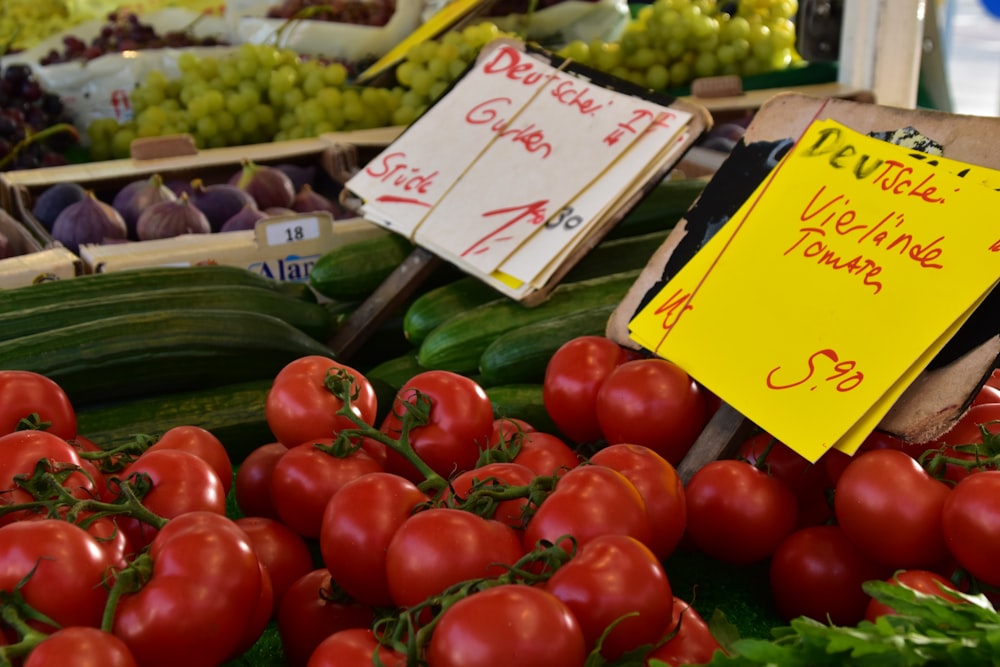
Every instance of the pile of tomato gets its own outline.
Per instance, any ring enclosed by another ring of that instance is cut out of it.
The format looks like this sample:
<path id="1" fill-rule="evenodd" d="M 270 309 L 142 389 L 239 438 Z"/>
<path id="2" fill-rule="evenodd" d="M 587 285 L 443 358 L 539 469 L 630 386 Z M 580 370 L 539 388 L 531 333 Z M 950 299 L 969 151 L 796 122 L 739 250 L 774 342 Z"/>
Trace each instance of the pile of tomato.
<path id="1" fill-rule="evenodd" d="M 275 441 L 251 452 L 235 469 L 218 438 L 187 424 L 110 449 L 99 449 L 77 430 L 74 410 L 60 388 L 45 377 L 22 371 L 0 371 L 0 625 L 1 655 L 28 666 L 85 658 L 107 666 L 222 665 L 249 650 L 269 627 L 276 627 L 288 665 L 318 667 L 382 664 L 454 667 L 470 665 L 705 664 L 723 647 L 688 601 L 675 595 L 663 563 L 679 548 L 737 565 L 769 561 L 774 601 L 786 619 L 802 615 L 846 625 L 880 612 L 861 589 L 861 582 L 898 575 L 903 582 L 943 596 L 947 586 L 984 590 L 1000 585 L 1000 472 L 995 469 L 992 417 L 1000 415 L 1000 392 L 988 384 L 963 422 L 940 440 L 919 447 L 874 434 L 853 458 L 832 451 L 813 465 L 763 432 L 743 445 L 738 458 L 708 463 L 684 486 L 674 470 L 717 408 L 718 400 L 669 361 L 638 356 L 601 336 L 570 340 L 549 361 L 544 386 L 546 408 L 562 435 L 540 432 L 522 420 L 495 416 L 487 392 L 471 378 L 439 370 L 417 374 L 380 411 L 373 387 L 361 372 L 325 357 L 308 356 L 290 363 L 274 378 L 265 413 Z"/>

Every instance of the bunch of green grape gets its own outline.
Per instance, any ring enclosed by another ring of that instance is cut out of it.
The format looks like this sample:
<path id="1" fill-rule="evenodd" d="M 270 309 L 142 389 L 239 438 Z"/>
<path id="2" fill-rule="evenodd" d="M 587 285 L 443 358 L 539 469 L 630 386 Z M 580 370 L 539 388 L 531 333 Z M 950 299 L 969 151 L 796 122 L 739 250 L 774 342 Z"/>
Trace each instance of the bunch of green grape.
<path id="1" fill-rule="evenodd" d="M 313 137 L 324 133 L 385 126 L 390 124 L 404 92 L 398 89 L 353 86 L 348 80 L 348 71 L 344 64 L 301 58 L 293 51 L 266 45 L 244 44 L 221 55 L 201 55 L 191 50 L 178 57 L 179 78 L 170 78 L 161 72 L 152 72 L 132 93 L 133 119 L 122 124 L 110 119 L 96 120 L 87 128 L 94 160 L 128 157 L 133 139 L 185 133 L 190 134 L 199 148 L 214 148 Z"/>
<path id="2" fill-rule="evenodd" d="M 797 0 L 740 0 L 736 2 L 718 2 L 714 0 L 655 0 L 638 12 L 617 41 L 573 41 L 558 51 L 560 55 L 647 88 L 660 90 L 688 85 L 694 79 L 728 74 L 744 76 L 785 69 L 800 60 L 795 50 L 795 27 L 793 19 L 797 11 Z"/>
<path id="3" fill-rule="evenodd" d="M 445 33 L 437 39 L 424 41 L 412 46 L 395 70 L 395 77 L 399 85 L 405 90 L 401 104 L 394 119 L 394 124 L 407 125 L 426 110 L 433 101 L 439 98 L 452 83 L 459 78 L 485 45 L 497 38 L 511 35 L 504 33 L 493 22 L 485 21 Z"/>

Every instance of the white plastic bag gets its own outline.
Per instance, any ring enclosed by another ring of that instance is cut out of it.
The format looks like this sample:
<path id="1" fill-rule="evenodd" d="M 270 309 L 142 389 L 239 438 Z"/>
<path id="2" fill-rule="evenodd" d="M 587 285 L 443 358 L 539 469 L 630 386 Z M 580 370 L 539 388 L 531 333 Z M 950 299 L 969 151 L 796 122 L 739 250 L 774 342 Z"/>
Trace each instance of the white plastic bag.
<path id="1" fill-rule="evenodd" d="M 397 0 L 395 11 L 385 26 L 371 26 L 320 20 L 291 20 L 266 18 L 267 10 L 277 3 L 273 0 L 227 0 L 226 12 L 239 41 L 256 44 L 267 43 L 290 49 L 298 53 L 353 63 L 379 58 L 404 39 L 422 23 L 423 0 Z"/>

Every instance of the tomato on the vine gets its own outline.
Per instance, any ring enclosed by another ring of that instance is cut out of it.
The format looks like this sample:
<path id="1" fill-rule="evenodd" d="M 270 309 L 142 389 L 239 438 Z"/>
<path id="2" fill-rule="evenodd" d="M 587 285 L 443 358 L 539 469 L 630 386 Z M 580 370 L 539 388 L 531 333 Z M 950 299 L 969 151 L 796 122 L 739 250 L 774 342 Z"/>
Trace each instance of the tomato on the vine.
<path id="1" fill-rule="evenodd" d="M 996 566 L 1000 559 L 1000 471 L 985 471 L 967 477 L 958 483 L 950 492 L 944 502 L 941 518 L 944 536 L 948 549 L 962 567 L 978 580 L 991 586 L 1000 586 L 1000 569 Z"/>
<path id="2" fill-rule="evenodd" d="M 560 431 L 575 443 L 595 442 L 602 437 L 602 431 L 596 415 L 596 404 L 598 390 L 612 370 L 629 359 L 627 352 L 618 343 L 604 336 L 581 336 L 564 343 L 549 359 L 543 381 L 543 399 L 546 410 Z"/>
<path id="3" fill-rule="evenodd" d="M 952 427 L 949 431 L 929 443 L 929 447 L 939 448 L 944 457 L 956 459 L 965 463 L 961 464 L 945 461 L 939 467 L 931 460 L 932 473 L 954 483 L 979 470 L 995 468 L 995 464 L 977 465 L 977 458 L 994 455 L 998 453 L 985 448 L 983 429 L 1000 439 L 1000 403 L 986 403 L 972 406 Z"/>
<path id="4" fill-rule="evenodd" d="M 582 667 L 587 656 L 586 643 L 579 622 L 565 604 L 551 593 L 541 588 L 514 584 L 505 584 L 474 593 L 457 601 L 442 613 L 431 638 L 426 657 L 429 667 L 510 667 L 514 665 L 521 667 Z"/>
<path id="5" fill-rule="evenodd" d="M 278 607 L 276 620 L 284 654 L 290 667 L 303 667 L 316 648 L 325 638 L 339 631 L 354 628 L 369 628 L 375 619 L 372 607 L 355 602 L 331 586 L 331 574 L 327 568 L 319 568 L 310 571 L 291 584 Z"/>
<path id="6" fill-rule="evenodd" d="M 870 559 L 892 569 L 935 568 L 949 557 L 942 526 L 942 511 L 950 490 L 948 486 L 930 476 L 914 459 L 897 450 L 883 449 L 866 452 L 853 459 L 840 476 L 835 489 L 835 515 L 846 536 Z"/>
<path id="7" fill-rule="evenodd" d="M 708 421 L 707 406 L 699 386 L 683 369 L 665 359 L 651 358 L 629 361 L 616 367 L 602 383 L 596 397 L 596 414 L 605 440 L 610 444 L 625 443 L 642 445 L 654 450 L 675 466 L 679 464 L 702 431 Z"/>
<path id="8" fill-rule="evenodd" d="M 649 548 L 634 538 L 624 535 L 601 535 L 585 543 L 571 559 L 556 570 L 543 587 L 564 602 L 579 622 L 589 651 L 595 649 L 600 641 L 600 653 L 611 662 L 640 646 L 654 643 L 662 634 L 670 620 L 672 607 L 672 590 L 660 560 Z"/>
<path id="9" fill-rule="evenodd" d="M 261 567 L 248 536 L 230 518 L 210 512 L 200 511 L 186 513 L 171 520 L 160 530 L 150 545 L 149 556 L 152 560 L 152 574 L 138 592 L 124 594 L 116 607 L 112 631 L 127 644 L 140 665 L 154 667 L 190 663 L 196 655 L 200 664 L 219 664 L 234 657 L 234 652 L 246 644 L 248 627 L 257 619 L 262 586 Z"/>
<path id="10" fill-rule="evenodd" d="M 319 540 L 323 560 L 333 577 L 334 581 L 354 599 L 371 606 L 390 606 L 394 603 L 388 585 L 386 559 L 387 549 L 395 533 L 417 507 L 430 501 L 428 496 L 407 479 L 390 473 L 381 472 L 365 475 L 345 484 L 330 500 L 324 512 Z"/>
<path id="11" fill-rule="evenodd" d="M 291 447 L 276 463 L 271 474 L 271 486 L 270 495 L 279 519 L 291 528 L 307 538 L 317 538 L 320 534 L 324 511 L 331 497 L 348 482 L 366 474 L 383 471 L 382 466 L 362 448 L 355 448 L 342 455 L 325 450 L 335 443 L 332 438 L 322 438 Z"/>
<path id="12" fill-rule="evenodd" d="M 646 667 L 651 667 L 652 661 L 657 660 L 673 666 L 709 664 L 716 652 L 724 650 L 701 615 L 686 601 L 674 595 L 671 619 L 664 636 L 665 640 L 646 656 Z"/>
<path id="13" fill-rule="evenodd" d="M 314 439 L 335 437 L 341 430 L 353 428 L 357 426 L 349 417 L 337 414 L 345 403 L 327 387 L 327 379 L 330 374 L 342 371 L 353 376 L 351 406 L 351 412 L 366 424 L 373 425 L 377 414 L 377 398 L 374 388 L 364 375 L 352 368 L 327 357 L 316 355 L 309 355 L 290 362 L 276 376 L 266 398 L 265 413 L 268 426 L 278 441 L 290 448 Z"/>
<path id="14" fill-rule="evenodd" d="M 644 501 L 652 532 L 649 548 L 661 559 L 668 557 L 680 543 L 685 531 L 687 519 L 686 500 L 683 485 L 674 467 L 661 456 L 649 448 L 628 444 L 615 444 L 603 448 L 590 457 L 590 462 L 616 470 L 624 475 L 638 490 Z"/>
<path id="15" fill-rule="evenodd" d="M 466 511 L 449 508 L 433 508 L 418 512 L 407 519 L 396 531 L 388 545 L 385 562 L 389 590 L 394 603 L 402 607 L 413 606 L 457 583 L 476 578 L 500 575 L 524 555 L 519 535 L 513 528 L 499 521 L 483 518 Z"/>
<path id="16" fill-rule="evenodd" d="M 578 465 L 581 460 L 576 451 L 560 438 L 552 434 L 534 431 L 522 434 L 517 439 L 517 452 L 514 457 L 513 461 L 530 469 L 539 476 L 561 475 Z"/>
<path id="17" fill-rule="evenodd" d="M 285 593 L 294 582 L 313 569 L 313 559 L 312 552 L 306 540 L 298 533 L 279 521 L 265 517 L 242 517 L 235 520 L 236 524 L 245 531 L 251 542 L 258 559 L 267 571 L 273 591 L 275 612 Z"/>
<path id="18" fill-rule="evenodd" d="M 896 572 L 887 582 L 903 586 L 922 593 L 941 597 L 952 602 L 960 602 L 959 598 L 949 595 L 948 591 L 955 591 L 955 588 L 947 578 L 938 572 L 926 570 L 910 569 Z M 879 616 L 897 613 L 893 608 L 873 598 L 869 601 L 865 614 L 865 619 L 874 622 Z"/>
<path id="19" fill-rule="evenodd" d="M 0 435 L 9 433 L 19 430 L 19 423 L 35 414 L 45 425 L 43 429 L 63 439 L 73 439 L 77 434 L 77 415 L 66 392 L 54 381 L 42 374 L 24 370 L 0 370 Z"/>
<path id="20" fill-rule="evenodd" d="M 734 564 L 746 564 L 758 562 L 770 556 L 782 541 L 796 529 L 798 518 L 798 506 L 794 494 L 784 482 L 743 460 L 723 459 L 709 462 L 694 473 L 685 489 L 687 513 L 687 536 L 696 548 L 715 559 Z"/>
<path id="21" fill-rule="evenodd" d="M 796 497 L 798 508 L 799 526 L 820 524 L 825 522 L 832 517 L 833 509 L 827 494 L 833 490 L 825 466 L 818 462 L 814 464 L 787 445 L 774 438 L 769 433 L 763 432 L 744 441 L 737 450 L 737 455 L 785 483 Z"/>
<path id="22" fill-rule="evenodd" d="M 99 627 L 108 597 L 108 590 L 104 585 L 106 571 L 113 563 L 94 538 L 78 525 L 62 519 L 43 519 L 19 521 L 0 527 L 0 590 L 12 593 L 18 589 L 28 604 L 63 627 L 78 625 Z"/>
<path id="23" fill-rule="evenodd" d="M 407 663 L 406 655 L 383 644 L 370 628 L 351 628 L 338 631 L 325 638 L 315 649 L 308 660 L 307 667 L 370 667 L 375 664 L 385 667 L 404 667 Z"/>
<path id="24" fill-rule="evenodd" d="M 623 534 L 632 536 L 648 546 L 652 541 L 650 521 L 642 495 L 625 475 L 611 468 L 600 465 L 581 465 L 566 473 L 559 479 L 553 492 L 543 500 L 527 524 L 523 538 L 526 549 L 531 549 L 542 540 L 559 544 L 568 551 L 572 546 L 566 536 L 573 536 L 578 547 L 603 534 Z"/>
<path id="25" fill-rule="evenodd" d="M 72 626 L 59 629 L 51 634 L 34 648 L 22 663 L 23 667 L 49 667 L 53 665 L 99 665 L 103 667 L 136 667 L 136 661 L 125 643 L 113 634 L 101 630 L 95 627 Z"/>
<path id="26" fill-rule="evenodd" d="M 770 588 L 779 613 L 786 621 L 802 615 L 823 622 L 849 626 L 857 624 L 863 617 L 870 597 L 862 589 L 863 582 L 886 577 L 889 573 L 888 569 L 870 560 L 856 547 L 838 525 L 818 525 L 796 530 L 779 545 L 772 557 L 769 566 Z"/>
<path id="27" fill-rule="evenodd" d="M 460 474 L 451 481 L 444 497 L 452 502 L 462 502 L 468 498 L 470 490 L 493 486 L 500 487 L 525 486 L 530 484 L 536 475 L 534 471 L 526 466 L 512 462 L 498 462 L 487 464 Z M 516 529 L 523 529 L 525 521 L 523 515 L 527 502 L 527 498 L 517 498 L 496 502 L 495 508 L 488 518 L 496 519 Z"/>
<path id="28" fill-rule="evenodd" d="M 245 516 L 258 516 L 272 518 L 278 517 L 271 495 L 271 482 L 275 465 L 288 448 L 279 441 L 259 446 L 248 454 L 236 471 L 233 489 L 237 505 Z"/>
<path id="29" fill-rule="evenodd" d="M 493 431 L 494 414 L 492 404 L 483 388 L 472 379 L 449 371 L 433 370 L 422 372 L 412 377 L 398 391 L 391 410 L 382 423 L 381 430 L 392 438 L 399 438 L 402 431 L 402 416 L 415 403 L 419 394 L 429 402 L 428 422 L 409 431 L 409 442 L 418 457 L 434 472 L 446 478 L 475 467 L 481 450 L 487 447 Z M 387 453 L 386 470 L 419 483 L 423 481 L 423 475 L 399 453 L 390 449 Z"/>
<path id="30" fill-rule="evenodd" d="M 143 506 L 161 518 L 172 519 L 189 512 L 206 511 L 222 516 L 226 511 L 226 498 L 221 481 L 213 468 L 197 455 L 184 450 L 163 449 L 145 452 L 123 470 L 120 477 L 124 480 L 140 476 L 148 476 L 152 487 L 142 499 Z M 157 529 L 149 524 L 130 517 L 119 517 L 117 521 L 120 528 L 126 532 L 133 547 L 138 550 L 150 543 L 157 534 Z"/>
<path id="31" fill-rule="evenodd" d="M 177 425 L 166 430 L 146 452 L 162 449 L 177 449 L 187 451 L 203 459 L 214 469 L 223 485 L 224 492 L 228 494 L 233 482 L 233 467 L 228 451 L 220 440 L 208 430 L 194 425 Z"/>
<path id="32" fill-rule="evenodd" d="M 74 498 L 85 499 L 97 496 L 100 490 L 93 480 L 84 474 L 84 466 L 75 449 L 64 439 L 48 431 L 24 430 L 0 435 L 0 506 L 21 504 L 33 501 L 34 497 L 16 482 L 16 476 L 31 476 L 40 462 L 44 460 L 49 471 L 81 469 L 67 475 L 60 483 Z M 0 526 L 17 520 L 30 514 L 31 510 L 20 510 L 0 515 Z"/>

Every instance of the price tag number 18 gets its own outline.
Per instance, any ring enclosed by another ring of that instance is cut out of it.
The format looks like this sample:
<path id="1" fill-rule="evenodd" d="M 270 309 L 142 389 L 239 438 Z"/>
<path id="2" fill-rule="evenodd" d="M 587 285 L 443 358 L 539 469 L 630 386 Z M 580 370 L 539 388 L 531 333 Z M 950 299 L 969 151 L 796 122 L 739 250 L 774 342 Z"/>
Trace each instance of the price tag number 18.
<path id="1" fill-rule="evenodd" d="M 319 218 L 313 217 L 303 217 L 269 223 L 266 227 L 266 240 L 269 245 L 273 246 L 315 239 L 321 236 Z"/>

